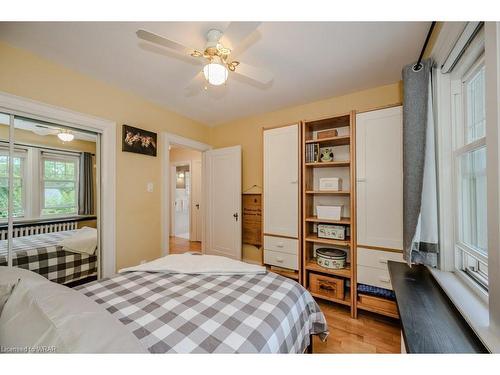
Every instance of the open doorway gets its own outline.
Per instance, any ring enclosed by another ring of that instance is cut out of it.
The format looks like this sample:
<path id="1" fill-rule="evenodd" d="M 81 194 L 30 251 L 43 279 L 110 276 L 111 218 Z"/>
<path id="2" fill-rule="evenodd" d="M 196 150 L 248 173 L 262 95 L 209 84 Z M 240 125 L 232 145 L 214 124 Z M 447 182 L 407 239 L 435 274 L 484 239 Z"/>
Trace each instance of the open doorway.
<path id="1" fill-rule="evenodd" d="M 202 189 L 202 154 L 200 151 L 176 145 L 169 146 L 170 174 L 170 241 L 172 253 L 180 253 L 188 251 L 201 251 L 202 231 L 202 218 L 201 211 Z"/>

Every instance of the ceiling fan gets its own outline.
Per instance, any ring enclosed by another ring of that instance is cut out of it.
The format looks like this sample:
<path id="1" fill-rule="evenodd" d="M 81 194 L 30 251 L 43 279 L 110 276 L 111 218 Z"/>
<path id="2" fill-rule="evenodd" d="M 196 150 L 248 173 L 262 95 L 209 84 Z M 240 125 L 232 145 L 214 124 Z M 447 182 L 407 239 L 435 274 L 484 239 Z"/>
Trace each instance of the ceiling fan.
<path id="1" fill-rule="evenodd" d="M 65 142 L 72 142 L 75 137 L 75 136 L 70 130 L 64 129 L 54 128 L 41 125 L 36 125 L 32 128 L 28 130 L 30 130 L 35 134 L 40 136 L 55 135 L 62 141 Z"/>
<path id="2" fill-rule="evenodd" d="M 206 35 L 207 42 L 204 49 L 194 49 L 151 32 L 141 29 L 136 32 L 138 38 L 167 48 L 183 55 L 188 55 L 204 64 L 203 70 L 193 79 L 191 83 L 198 84 L 202 75 L 207 83 L 214 86 L 220 86 L 226 82 L 230 73 L 238 74 L 258 83 L 258 84 L 267 85 L 273 80 L 272 74 L 266 70 L 249 65 L 233 58 L 235 48 L 243 42 L 260 24 L 260 22 L 232 22 L 224 32 L 217 29 L 210 29 Z"/>

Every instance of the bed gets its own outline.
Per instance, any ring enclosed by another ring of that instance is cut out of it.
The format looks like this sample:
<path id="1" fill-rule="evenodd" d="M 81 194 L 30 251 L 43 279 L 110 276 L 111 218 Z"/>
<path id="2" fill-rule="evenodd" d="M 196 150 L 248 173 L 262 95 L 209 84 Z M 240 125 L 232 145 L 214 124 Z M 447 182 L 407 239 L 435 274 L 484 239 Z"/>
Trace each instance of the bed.
<path id="1" fill-rule="evenodd" d="M 267 272 L 264 267 L 216 256 L 170 255 L 131 269 L 121 270 L 117 275 L 73 288 L 51 282 L 38 274 L 15 267 L 0 267 L 0 307 L 0 348 L 19 348 L 32 347 L 53 348 L 53 352 L 88 353 L 116 352 L 153 353 L 303 353 L 310 348 L 312 334 L 324 339 L 328 334 L 328 326 L 323 314 L 309 292 L 296 282 L 271 272 Z M 196 262 L 206 268 L 212 262 L 210 271 L 205 273 L 185 273 L 199 271 L 165 266 L 179 259 L 190 267 Z M 235 267 L 229 269 L 219 265 L 225 263 Z"/>
<path id="2" fill-rule="evenodd" d="M 29 270 L 37 273 L 56 283 L 65 284 L 86 278 L 97 274 L 97 256 L 88 254 L 71 252 L 63 250 L 59 244 L 62 240 L 71 236 L 77 231 L 75 230 L 57 232 L 13 238 L 12 258 L 13 266 Z M 7 239 L 0 241 L 0 266 L 7 266 Z"/>
<path id="3" fill-rule="evenodd" d="M 311 335 L 318 335 L 324 340 L 328 333 L 328 327 L 323 314 L 309 292 L 296 282 L 271 272 L 260 274 L 232 275 L 216 275 L 170 274 L 137 271 L 123 273 L 75 288 L 99 304 L 115 317 L 138 338 L 142 346 L 152 353 L 303 353 L 309 345 Z"/>

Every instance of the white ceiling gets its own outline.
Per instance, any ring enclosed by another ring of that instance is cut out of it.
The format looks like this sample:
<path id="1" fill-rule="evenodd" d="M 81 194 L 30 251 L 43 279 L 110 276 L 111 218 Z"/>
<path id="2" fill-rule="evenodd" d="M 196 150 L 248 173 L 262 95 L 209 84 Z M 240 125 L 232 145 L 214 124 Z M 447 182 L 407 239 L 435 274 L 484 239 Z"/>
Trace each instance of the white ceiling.
<path id="1" fill-rule="evenodd" d="M 213 125 L 256 114 L 395 82 L 401 78 L 401 70 L 404 65 L 417 59 L 430 24 L 425 22 L 264 22 L 244 43 L 237 60 L 271 71 L 275 78 L 269 87 L 258 86 L 239 76 L 232 75 L 225 86 L 217 87 L 191 95 L 186 88 L 191 80 L 202 68 L 192 60 L 147 44 L 136 37 L 136 29 L 143 28 L 195 48 L 204 49 L 206 32 L 212 28 L 226 29 L 228 22 L 85 22 L 7 23 L 0 23 L 0 38 L 8 43 L 28 50 L 88 75 L 135 93 L 167 108 L 208 125 Z"/>

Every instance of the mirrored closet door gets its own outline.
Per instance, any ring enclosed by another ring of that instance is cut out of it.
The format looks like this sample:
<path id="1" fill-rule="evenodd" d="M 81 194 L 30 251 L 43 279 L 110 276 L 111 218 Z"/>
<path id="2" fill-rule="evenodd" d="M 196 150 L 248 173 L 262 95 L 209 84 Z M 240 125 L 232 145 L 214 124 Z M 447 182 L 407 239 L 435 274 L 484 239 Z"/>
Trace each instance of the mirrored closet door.
<path id="1" fill-rule="evenodd" d="M 37 273 L 55 282 L 71 286 L 92 280 L 100 276 L 100 258 L 101 252 L 99 227 L 100 193 L 100 170 L 99 166 L 100 134 L 79 128 L 77 124 L 61 124 L 30 116 L 2 111 L 0 115 L 0 266 L 9 266 L 23 268 Z"/>

